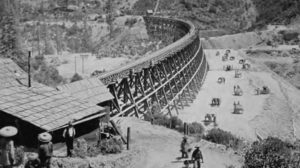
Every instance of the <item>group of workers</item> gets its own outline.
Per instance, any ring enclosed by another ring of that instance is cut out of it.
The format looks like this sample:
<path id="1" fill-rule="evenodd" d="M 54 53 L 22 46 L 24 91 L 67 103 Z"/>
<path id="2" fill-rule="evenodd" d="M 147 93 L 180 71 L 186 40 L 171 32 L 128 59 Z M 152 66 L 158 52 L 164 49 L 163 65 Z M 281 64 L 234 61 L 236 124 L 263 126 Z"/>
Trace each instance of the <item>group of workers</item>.
<path id="1" fill-rule="evenodd" d="M 190 163 L 194 165 L 192 166 L 195 168 L 201 168 L 201 163 L 203 163 L 203 156 L 199 146 L 195 146 L 195 150 L 193 151 L 192 156 L 190 161 L 188 160 L 186 160 L 185 164 L 186 164 L 188 168 L 188 166 Z M 188 142 L 187 137 L 184 136 L 182 141 L 181 144 L 181 150 L 180 150 L 182 154 L 182 158 L 186 158 L 187 159 L 189 158 L 188 153 L 191 152 L 190 144 Z"/>
<path id="2" fill-rule="evenodd" d="M 38 139 L 39 143 L 37 153 L 29 153 L 27 156 L 27 161 L 25 165 L 25 168 L 50 168 L 51 163 L 51 159 L 53 155 L 53 150 L 52 137 L 50 133 L 46 132 L 45 132 L 38 135 Z M 13 139 L 18 133 L 18 129 L 12 126 L 5 126 L 7 127 L 3 127 L 0 131 L 0 167 L 7 168 L 11 168 L 17 164 L 21 164 L 20 163 L 16 163 L 16 159 L 14 142 Z M 65 128 L 62 135 L 65 140 L 67 148 L 67 155 L 68 157 L 72 157 L 73 143 L 76 133 L 74 126 L 73 128 L 73 123 L 71 120 L 68 124 L 67 128 Z"/>

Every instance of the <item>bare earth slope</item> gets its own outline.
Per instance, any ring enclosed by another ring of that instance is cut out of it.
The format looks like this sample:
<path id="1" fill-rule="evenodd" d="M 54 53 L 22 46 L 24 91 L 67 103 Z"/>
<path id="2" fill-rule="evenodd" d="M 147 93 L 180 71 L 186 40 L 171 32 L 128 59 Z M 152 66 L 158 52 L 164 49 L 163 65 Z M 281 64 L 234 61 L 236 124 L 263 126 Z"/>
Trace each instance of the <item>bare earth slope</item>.
<path id="1" fill-rule="evenodd" d="M 123 118 L 117 122 L 121 124 L 122 132 L 126 132 L 126 127 L 131 127 L 132 133 L 132 150 L 141 150 L 146 152 L 146 157 L 137 158 L 135 159 L 140 160 L 140 167 L 135 167 L 138 168 L 142 167 L 145 168 L 183 168 L 183 160 L 176 159 L 182 154 L 179 152 L 180 148 L 180 143 L 182 139 L 183 135 L 175 131 L 168 129 L 164 127 L 152 125 L 148 122 L 142 121 L 138 119 L 134 118 Z M 224 146 L 214 144 L 202 140 L 199 144 L 203 153 L 204 159 L 204 167 L 223 168 L 229 165 L 233 165 L 239 167 L 242 165 L 242 158 L 234 154 L 233 150 L 225 150 Z M 194 146 L 198 143 L 193 143 L 192 146 Z"/>

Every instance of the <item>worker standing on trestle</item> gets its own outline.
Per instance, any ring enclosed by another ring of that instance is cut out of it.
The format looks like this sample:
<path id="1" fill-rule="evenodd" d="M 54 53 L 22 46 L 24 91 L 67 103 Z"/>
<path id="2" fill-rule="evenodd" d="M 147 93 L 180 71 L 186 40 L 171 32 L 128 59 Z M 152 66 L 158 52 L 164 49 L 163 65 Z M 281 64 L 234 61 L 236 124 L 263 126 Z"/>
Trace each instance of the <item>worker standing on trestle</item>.
<path id="1" fill-rule="evenodd" d="M 38 140 L 40 141 L 39 150 L 38 148 L 39 159 L 41 164 L 41 168 L 50 168 L 52 155 L 53 155 L 53 145 L 51 141 L 52 140 L 52 136 L 48 133 L 46 132 L 38 135 Z"/>
<path id="2" fill-rule="evenodd" d="M 74 140 L 76 133 L 74 126 L 73 128 L 73 123 L 74 122 L 70 121 L 67 128 L 65 128 L 65 130 L 63 132 L 63 138 L 65 138 L 65 140 L 67 148 L 67 155 L 68 157 L 72 157 L 73 149 L 74 148 L 73 145 Z"/>
<path id="3" fill-rule="evenodd" d="M 7 127 L 3 127 L 0 131 L 0 168 L 1 166 L 4 168 L 12 168 L 15 162 L 15 151 L 14 142 L 12 139 L 12 137 L 16 135 L 18 132 L 17 128 L 10 126 L 5 126 Z"/>

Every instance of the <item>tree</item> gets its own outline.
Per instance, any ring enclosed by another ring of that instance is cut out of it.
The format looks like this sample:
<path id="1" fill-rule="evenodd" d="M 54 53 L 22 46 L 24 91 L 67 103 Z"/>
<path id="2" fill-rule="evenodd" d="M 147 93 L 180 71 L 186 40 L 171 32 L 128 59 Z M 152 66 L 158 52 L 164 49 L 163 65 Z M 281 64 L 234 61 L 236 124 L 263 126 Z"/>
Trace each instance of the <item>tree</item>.
<path id="1" fill-rule="evenodd" d="M 19 25 L 19 17 L 17 12 L 18 10 L 13 8 L 17 7 L 15 0 L 3 0 L 1 1 L 0 2 L 0 33 L 0 55 L 3 57 L 11 58 L 13 60 L 23 69 L 26 70 L 27 68 L 27 60 L 23 53 L 22 52 L 20 45 L 20 35 L 18 27 Z"/>
<path id="2" fill-rule="evenodd" d="M 107 15 L 106 17 L 106 21 L 109 26 L 109 34 L 110 38 L 112 38 L 113 28 L 113 22 L 115 18 L 114 17 L 114 12 L 115 4 L 114 0 L 107 0 L 105 5 L 104 10 Z"/>

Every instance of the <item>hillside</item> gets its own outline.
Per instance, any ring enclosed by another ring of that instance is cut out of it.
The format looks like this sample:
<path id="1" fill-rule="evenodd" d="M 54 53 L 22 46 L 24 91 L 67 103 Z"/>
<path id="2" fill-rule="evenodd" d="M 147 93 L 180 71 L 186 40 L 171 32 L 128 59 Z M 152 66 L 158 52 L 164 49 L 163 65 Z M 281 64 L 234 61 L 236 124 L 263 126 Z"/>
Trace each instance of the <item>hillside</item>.
<path id="1" fill-rule="evenodd" d="M 198 24 L 201 30 L 209 30 L 214 29 L 225 30 L 226 33 L 230 33 L 239 32 L 250 27 L 256 16 L 255 15 L 256 13 L 251 2 L 247 0 L 206 0 L 202 1 L 194 0 L 159 0 L 157 15 L 167 15 L 191 20 Z M 133 10 L 138 11 L 143 11 L 147 9 L 153 9 L 156 4 L 156 1 L 146 0 L 140 0 L 134 5 Z"/>
<path id="2" fill-rule="evenodd" d="M 254 25 L 254 27 L 259 26 L 257 27 L 262 27 L 268 24 L 289 24 L 299 16 L 300 12 L 300 2 L 297 0 L 252 0 L 258 12 L 257 21 Z"/>
<path id="3" fill-rule="evenodd" d="M 121 130 L 124 134 L 129 126 L 131 129 L 131 139 L 130 150 L 126 150 L 119 154 L 111 155 L 100 155 L 96 157 L 83 159 L 75 158 L 70 159 L 64 158 L 56 158 L 52 164 L 54 168 L 64 167 L 67 168 L 71 168 L 72 165 L 84 168 L 91 166 L 99 168 L 175 168 L 181 168 L 184 166 L 183 161 L 186 159 L 180 159 L 180 145 L 183 135 L 176 131 L 166 128 L 162 126 L 152 125 L 148 122 L 140 120 L 136 118 L 129 117 L 127 118 L 118 118 L 116 122 L 120 125 Z M 203 153 L 204 161 L 203 167 L 224 168 L 230 166 L 241 167 L 243 162 L 243 158 L 231 149 L 226 149 L 225 146 L 212 143 L 204 140 L 198 141 L 193 137 L 188 137 L 188 141 L 191 143 L 191 147 L 198 145 L 200 146 Z M 95 143 L 95 139 L 88 142 L 91 143 Z"/>

